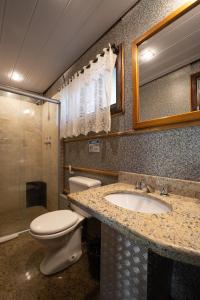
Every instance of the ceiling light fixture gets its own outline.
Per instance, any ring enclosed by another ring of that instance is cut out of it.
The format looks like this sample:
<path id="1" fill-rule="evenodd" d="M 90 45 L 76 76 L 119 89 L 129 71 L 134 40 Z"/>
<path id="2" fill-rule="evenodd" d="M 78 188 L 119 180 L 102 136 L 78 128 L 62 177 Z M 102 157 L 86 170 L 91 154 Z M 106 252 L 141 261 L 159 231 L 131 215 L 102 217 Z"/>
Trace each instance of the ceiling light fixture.
<path id="1" fill-rule="evenodd" d="M 22 75 L 19 73 L 14 71 L 13 73 L 8 76 L 12 79 L 10 80 L 17 81 L 22 81 L 24 79 Z"/>
<path id="2" fill-rule="evenodd" d="M 155 56 L 155 52 L 152 50 L 144 50 L 140 55 L 140 59 L 145 62 L 152 60 Z"/>

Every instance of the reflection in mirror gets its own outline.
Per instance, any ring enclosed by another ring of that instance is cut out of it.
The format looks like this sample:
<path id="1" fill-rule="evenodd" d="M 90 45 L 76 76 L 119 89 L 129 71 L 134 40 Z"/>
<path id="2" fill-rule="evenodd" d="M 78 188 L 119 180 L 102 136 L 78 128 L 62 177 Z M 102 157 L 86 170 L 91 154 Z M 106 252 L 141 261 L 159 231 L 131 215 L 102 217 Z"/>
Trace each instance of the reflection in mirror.
<path id="1" fill-rule="evenodd" d="M 200 109 L 200 5 L 197 6 L 140 44 L 138 48 L 139 74 L 139 97 L 140 99 L 139 114 L 140 121 L 144 121 L 154 119 L 181 114 L 198 110 Z"/>
<path id="2" fill-rule="evenodd" d="M 192 109 L 193 111 L 198 110 L 200 110 L 200 72 L 198 72 L 192 75 L 191 76 L 191 101 Z"/>

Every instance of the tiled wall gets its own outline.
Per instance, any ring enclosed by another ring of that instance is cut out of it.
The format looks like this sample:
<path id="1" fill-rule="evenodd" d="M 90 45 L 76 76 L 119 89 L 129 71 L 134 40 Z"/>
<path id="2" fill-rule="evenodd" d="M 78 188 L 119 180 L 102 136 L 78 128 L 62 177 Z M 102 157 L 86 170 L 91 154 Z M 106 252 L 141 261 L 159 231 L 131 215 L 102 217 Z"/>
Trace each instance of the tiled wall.
<path id="1" fill-rule="evenodd" d="M 160 132 L 148 133 L 140 135 L 127 136 L 125 137 L 101 140 L 101 153 L 88 153 L 88 142 L 75 142 L 66 144 L 66 164 L 69 164 L 82 167 L 95 168 L 101 168 L 126 171 L 160 176 L 194 180 L 200 181 L 200 156 L 199 152 L 200 142 L 200 127 L 193 128 L 189 126 L 189 128 Z"/>
<path id="2" fill-rule="evenodd" d="M 43 181 L 47 183 L 47 206 L 49 210 L 57 209 L 58 205 L 58 105 L 45 103 L 44 105 L 36 105 L 34 100 L 8 93 L 0 92 L 0 99 L 1 106 L 0 113 L 0 213 L 26 207 L 26 182 L 33 181 Z M 51 144 L 48 145 L 44 144 L 46 137 L 51 137 Z"/>
<path id="3" fill-rule="evenodd" d="M 8 93 L 1 92 L 0 97 L 1 104 L 0 115 L 0 179 L 0 212 L 17 209 L 25 207 L 26 199 L 26 181 L 42 180 L 42 113 L 41 106 L 37 106 L 34 102 L 22 101 L 23 98 L 16 95 L 14 96 Z"/>
<path id="4" fill-rule="evenodd" d="M 88 152 L 88 147 L 87 142 L 77 142 L 66 144 L 66 163 L 78 166 L 96 168 L 106 168 L 116 170 L 121 170 L 183 179 L 200 180 L 200 156 L 199 152 L 200 146 L 200 127 L 188 127 L 188 128 L 164 131 L 103 140 L 101 142 L 101 152 L 96 154 Z M 132 104 L 133 100 L 132 89 L 132 76 L 131 45 L 132 41 L 175 9 L 184 3 L 182 0 L 141 0 L 132 10 L 128 12 L 124 18 L 115 26 L 101 39 L 68 70 L 65 75 L 69 76 L 86 64 L 109 43 L 114 43 L 118 44 L 123 42 L 125 47 L 125 115 L 116 116 L 112 118 L 112 131 L 122 131 L 132 128 Z M 63 79 L 61 79 L 48 91 L 48 95 L 54 95 Z"/>
<path id="5" fill-rule="evenodd" d="M 58 105 L 51 103 L 46 103 L 43 105 L 42 116 L 42 126 L 43 130 L 42 135 L 42 151 L 43 155 L 42 166 L 43 179 L 47 184 L 47 206 L 48 210 L 56 210 L 58 207 L 58 143 L 59 145 L 58 138 Z M 51 138 L 51 144 L 44 144 L 47 138 Z"/>
<path id="6" fill-rule="evenodd" d="M 155 118 L 163 117 L 176 114 L 180 114 L 191 111 L 191 82 L 190 75 L 200 71 L 200 61 L 197 62 L 189 65 L 182 68 L 140 87 L 140 116 L 141 120 L 149 120 Z"/>

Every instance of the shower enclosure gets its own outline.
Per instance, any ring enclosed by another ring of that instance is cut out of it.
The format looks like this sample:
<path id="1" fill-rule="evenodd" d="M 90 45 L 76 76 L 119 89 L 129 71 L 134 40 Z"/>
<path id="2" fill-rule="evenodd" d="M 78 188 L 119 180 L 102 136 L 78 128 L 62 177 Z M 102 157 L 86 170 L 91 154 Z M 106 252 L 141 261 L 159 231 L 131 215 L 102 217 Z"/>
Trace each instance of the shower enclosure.
<path id="1" fill-rule="evenodd" d="M 17 236 L 19 232 L 27 230 L 31 221 L 36 217 L 48 210 L 54 210 L 58 208 L 58 172 L 59 118 L 59 104 L 46 102 L 8 92 L 0 91 L 0 103 L 1 107 L 0 112 L 0 242 L 4 241 Z"/>

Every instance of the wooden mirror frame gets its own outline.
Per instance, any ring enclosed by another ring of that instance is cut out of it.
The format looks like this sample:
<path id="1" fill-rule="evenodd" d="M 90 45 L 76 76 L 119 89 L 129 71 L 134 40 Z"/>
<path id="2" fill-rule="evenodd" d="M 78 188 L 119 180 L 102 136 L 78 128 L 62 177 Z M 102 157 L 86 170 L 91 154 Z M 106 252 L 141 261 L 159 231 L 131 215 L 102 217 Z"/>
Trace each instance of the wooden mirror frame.
<path id="1" fill-rule="evenodd" d="M 159 126 L 173 127 L 172 124 L 185 123 L 186 127 L 190 123 L 188 122 L 192 123 L 196 122 L 199 126 L 200 122 L 200 111 L 193 111 L 181 114 L 152 119 L 145 121 L 140 121 L 140 110 L 139 87 L 139 77 L 138 50 L 138 46 L 158 32 L 160 31 L 173 22 L 193 8 L 199 4 L 200 4 L 200 0 L 193 0 L 185 2 L 186 3 L 173 12 L 151 28 L 132 43 L 132 70 L 133 92 L 133 129 L 143 129 L 151 127 L 161 127 Z"/>

